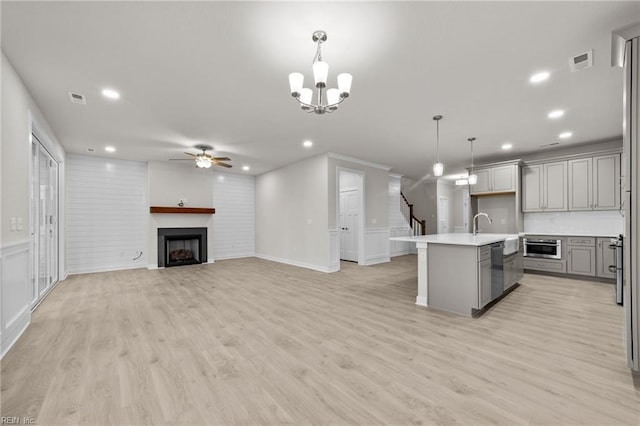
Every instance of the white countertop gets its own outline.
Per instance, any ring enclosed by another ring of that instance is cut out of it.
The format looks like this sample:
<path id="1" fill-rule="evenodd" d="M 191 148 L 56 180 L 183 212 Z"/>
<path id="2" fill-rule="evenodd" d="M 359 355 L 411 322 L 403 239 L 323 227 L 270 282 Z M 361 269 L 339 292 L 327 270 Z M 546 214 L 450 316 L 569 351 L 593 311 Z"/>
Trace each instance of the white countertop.
<path id="1" fill-rule="evenodd" d="M 517 238 L 519 234 L 488 234 L 480 233 L 474 236 L 470 233 L 445 233 L 441 234 L 435 234 L 420 236 L 393 237 L 389 240 L 397 241 L 436 244 L 464 245 L 469 246 L 481 246 L 503 241 L 508 238 Z"/>

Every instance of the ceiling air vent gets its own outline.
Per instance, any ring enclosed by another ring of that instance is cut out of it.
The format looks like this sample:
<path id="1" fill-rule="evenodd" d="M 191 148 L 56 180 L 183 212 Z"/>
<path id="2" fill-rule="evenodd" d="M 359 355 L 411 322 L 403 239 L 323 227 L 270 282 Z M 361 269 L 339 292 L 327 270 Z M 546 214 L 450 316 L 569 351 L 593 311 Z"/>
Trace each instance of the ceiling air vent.
<path id="1" fill-rule="evenodd" d="M 69 97 L 71 102 L 86 105 L 86 99 L 84 95 L 77 93 L 72 92 L 68 92 Z"/>
<path id="2" fill-rule="evenodd" d="M 586 52 L 575 56 L 569 59 L 569 63 L 571 72 L 575 72 L 583 69 L 588 68 L 593 66 L 593 49 Z"/>

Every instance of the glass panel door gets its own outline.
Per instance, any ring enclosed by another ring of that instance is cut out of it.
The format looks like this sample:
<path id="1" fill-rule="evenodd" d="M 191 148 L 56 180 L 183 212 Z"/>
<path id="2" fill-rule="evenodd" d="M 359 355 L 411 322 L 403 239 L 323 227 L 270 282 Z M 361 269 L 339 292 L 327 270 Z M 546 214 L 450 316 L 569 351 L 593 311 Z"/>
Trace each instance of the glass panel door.
<path id="1" fill-rule="evenodd" d="M 32 272 L 33 295 L 32 307 L 36 305 L 58 279 L 58 164 L 40 143 L 34 135 L 32 147 L 32 191 L 31 198 L 32 212 L 31 229 L 33 253 Z"/>

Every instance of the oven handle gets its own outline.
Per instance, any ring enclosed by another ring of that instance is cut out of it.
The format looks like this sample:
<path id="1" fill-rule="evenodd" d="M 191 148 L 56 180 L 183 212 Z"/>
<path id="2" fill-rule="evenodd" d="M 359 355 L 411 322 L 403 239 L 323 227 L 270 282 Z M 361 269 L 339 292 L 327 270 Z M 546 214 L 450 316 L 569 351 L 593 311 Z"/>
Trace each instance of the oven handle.
<path id="1" fill-rule="evenodd" d="M 547 246 L 556 247 L 559 245 L 556 243 L 547 243 L 529 242 L 525 243 L 527 245 L 543 246 Z"/>

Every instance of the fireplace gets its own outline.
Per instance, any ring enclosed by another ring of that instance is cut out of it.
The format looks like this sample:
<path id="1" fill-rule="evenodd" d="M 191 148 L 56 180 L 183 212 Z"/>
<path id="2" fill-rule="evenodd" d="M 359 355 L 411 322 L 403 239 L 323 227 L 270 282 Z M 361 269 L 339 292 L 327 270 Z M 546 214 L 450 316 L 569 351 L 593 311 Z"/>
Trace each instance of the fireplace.
<path id="1" fill-rule="evenodd" d="M 207 261 L 207 228 L 158 228 L 158 267 L 167 267 L 206 263 Z"/>

